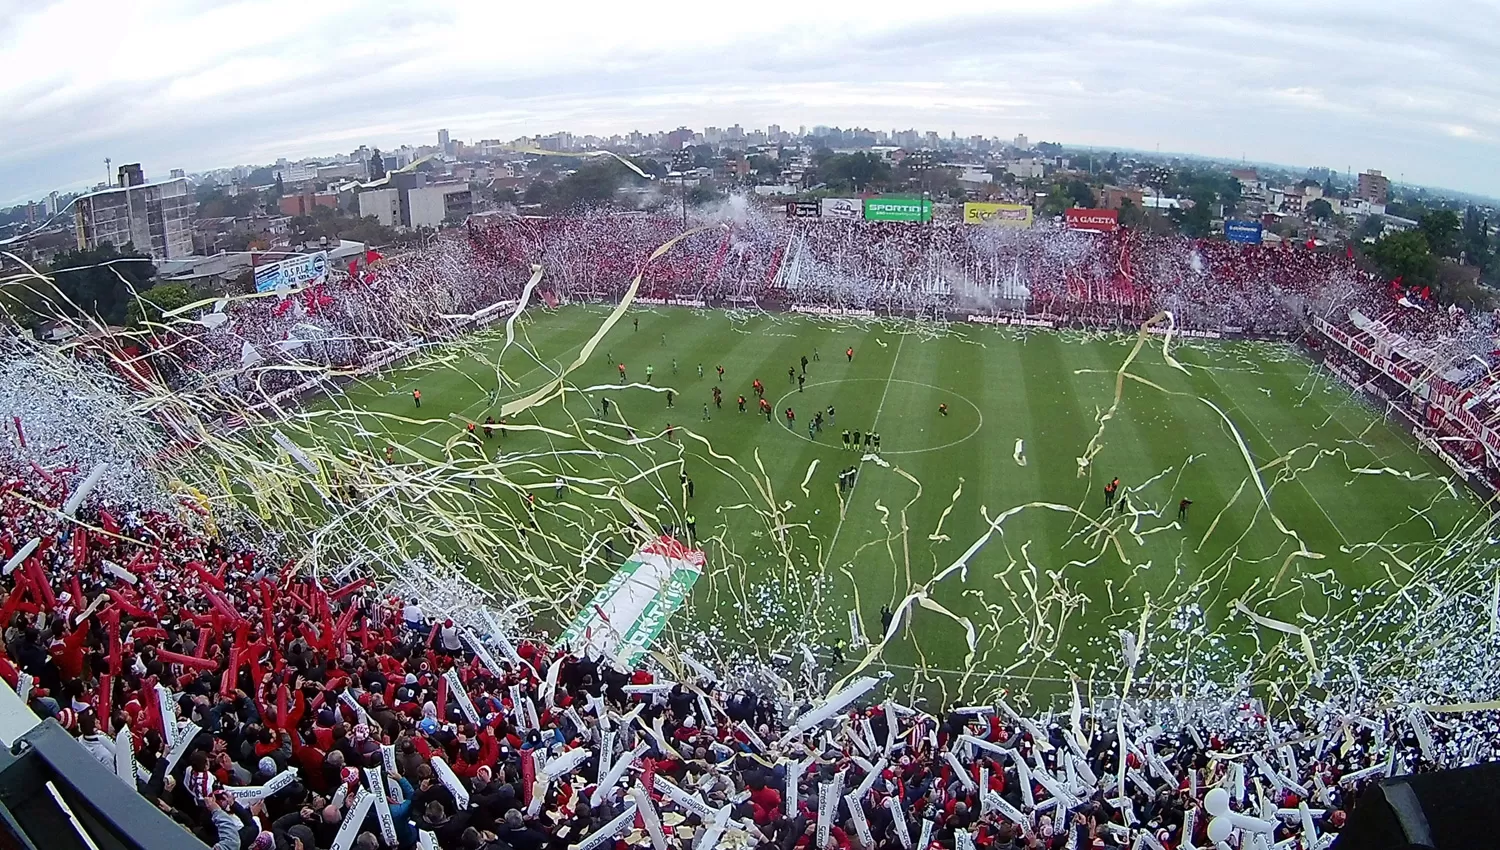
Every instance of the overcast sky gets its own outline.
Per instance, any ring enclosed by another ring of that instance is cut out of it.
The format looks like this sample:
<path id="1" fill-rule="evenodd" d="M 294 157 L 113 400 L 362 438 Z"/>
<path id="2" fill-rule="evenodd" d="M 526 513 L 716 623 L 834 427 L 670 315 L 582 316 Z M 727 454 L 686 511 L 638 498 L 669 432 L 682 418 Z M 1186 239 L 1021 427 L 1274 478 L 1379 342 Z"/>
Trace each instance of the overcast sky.
<path id="1" fill-rule="evenodd" d="M 770 3 L 514 3 L 479 0 L 356 2 L 349 0 L 125 0 L 0 0 L 0 45 L 8 72 L 0 82 L 0 200 L 19 200 L 103 180 L 105 160 L 143 163 L 148 176 L 349 151 L 356 147 L 431 143 L 442 126 L 459 139 L 502 138 L 560 130 L 597 134 L 740 123 L 750 130 L 770 123 L 928 129 L 1089 145 L 1168 150 L 1299 165 L 1382 169 L 1394 179 L 1500 196 L 1500 73 L 1500 0 L 1409 2 L 1132 2 L 1037 0 Z"/>

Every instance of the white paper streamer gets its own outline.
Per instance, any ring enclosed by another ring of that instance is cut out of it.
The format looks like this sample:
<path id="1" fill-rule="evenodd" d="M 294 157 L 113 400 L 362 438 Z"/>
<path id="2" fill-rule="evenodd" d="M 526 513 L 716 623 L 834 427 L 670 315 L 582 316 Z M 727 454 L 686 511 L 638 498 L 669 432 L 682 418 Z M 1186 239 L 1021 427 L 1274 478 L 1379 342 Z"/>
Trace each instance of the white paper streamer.
<path id="1" fill-rule="evenodd" d="M 520 657 L 514 645 L 498 624 L 488 609 L 481 609 L 484 617 L 491 630 L 491 636 L 500 647 L 502 652 L 512 663 L 525 666 L 531 669 L 533 673 L 537 672 L 533 666 Z M 555 688 L 559 664 L 555 661 L 549 669 L 548 678 L 549 684 Z"/>
<path id="2" fill-rule="evenodd" d="M 934 824 L 934 820 L 923 818 L 918 845 L 918 850 L 927 850 L 931 845 L 931 835 Z"/>

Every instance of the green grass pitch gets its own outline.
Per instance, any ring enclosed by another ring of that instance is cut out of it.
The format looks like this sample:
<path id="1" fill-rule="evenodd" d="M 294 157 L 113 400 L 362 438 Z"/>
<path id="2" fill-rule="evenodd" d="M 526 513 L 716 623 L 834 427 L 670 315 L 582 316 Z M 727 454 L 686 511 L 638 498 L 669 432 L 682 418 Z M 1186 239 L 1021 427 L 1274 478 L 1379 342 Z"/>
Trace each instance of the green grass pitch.
<path id="1" fill-rule="evenodd" d="M 1084 476 L 1079 465 L 1114 399 L 1117 374 L 1136 336 L 852 321 L 663 308 L 635 308 L 613 328 L 587 363 L 568 377 L 569 393 L 510 422 L 547 428 L 450 443 L 465 427 L 540 385 L 573 359 L 608 314 L 608 307 L 577 306 L 525 313 L 505 357 L 503 324 L 429 359 L 350 386 L 343 396 L 314 406 L 342 411 L 325 438 L 382 458 L 386 439 L 403 447 L 397 463 L 416 470 L 484 452 L 509 457 L 503 481 L 484 479 L 474 491 L 475 511 L 524 517 L 522 490 L 536 495 L 538 523 L 574 549 L 505 527 L 496 533 L 556 568 L 544 578 L 512 553 L 495 550 L 483 567 L 512 576 L 533 595 L 538 626 L 554 634 L 613 569 L 597 546 L 627 514 L 605 494 L 613 486 L 644 511 L 678 526 L 693 513 L 710 566 L 667 636 L 719 661 L 757 651 L 800 658 L 804 643 L 827 663 L 835 640 L 849 641 L 849 611 L 857 611 L 864 634 L 879 638 L 880 610 L 927 586 L 927 600 L 910 605 L 874 666 L 914 682 L 940 683 L 946 696 L 1012 687 L 1054 688 L 1068 674 L 1118 668 L 1118 629 L 1135 630 L 1149 601 L 1154 634 L 1173 622 L 1182 632 L 1155 640 L 1203 640 L 1203 654 L 1222 653 L 1227 674 L 1246 639 L 1208 640 L 1241 597 L 1260 613 L 1297 624 L 1331 616 L 1353 599 L 1348 592 L 1385 576 L 1393 560 L 1437 543 L 1479 510 L 1477 500 L 1445 482 L 1446 468 L 1286 345 L 1178 342 L 1168 363 L 1158 336 L 1140 351 Z M 841 449 L 842 429 L 877 430 L 882 440 L 879 461 Z M 625 362 L 632 380 L 675 390 L 672 409 L 664 393 L 618 386 L 615 362 Z M 1120 478 L 1130 512 L 1104 512 L 1104 484 Z M 776 413 L 770 423 L 755 411 L 752 379 L 763 380 Z M 949 570 L 1001 515 L 1020 506 L 961 568 Z M 601 418 L 600 399 L 613 402 L 608 420 L 628 422 L 643 443 L 622 447 L 626 432 Z M 860 469 L 855 490 L 841 499 L 836 476 L 848 465 Z M 837 418 L 810 440 L 806 423 L 832 404 Z M 557 474 L 569 480 L 565 512 L 553 507 Z M 805 388 L 787 377 L 808 356 Z M 1176 523 L 1181 498 L 1193 501 L 1186 525 Z M 692 477 L 695 495 L 686 500 L 678 473 Z M 1322 559 L 1293 558 L 1299 541 Z M 849 646 L 846 673 L 866 651 Z M 680 429 L 676 444 L 661 435 L 670 422 Z M 725 391 L 722 409 L 711 403 L 715 384 Z M 795 429 L 783 423 L 788 405 L 797 412 Z M 1248 472 L 1257 466 L 1267 499 Z"/>

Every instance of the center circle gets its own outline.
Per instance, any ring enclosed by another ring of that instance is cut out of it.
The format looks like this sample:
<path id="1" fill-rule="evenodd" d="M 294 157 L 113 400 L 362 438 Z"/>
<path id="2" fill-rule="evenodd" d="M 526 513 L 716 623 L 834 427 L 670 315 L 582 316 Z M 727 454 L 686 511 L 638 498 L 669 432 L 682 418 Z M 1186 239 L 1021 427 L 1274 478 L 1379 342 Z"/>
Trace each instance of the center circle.
<path id="1" fill-rule="evenodd" d="M 965 396 L 950 389 L 923 382 L 895 378 L 885 379 L 870 377 L 858 377 L 809 383 L 803 386 L 804 390 L 820 386 L 841 384 L 855 382 L 871 382 L 883 384 L 904 384 L 926 388 L 963 401 L 973 409 L 977 417 L 977 424 L 971 432 L 960 438 L 938 446 L 916 449 L 881 451 L 879 455 L 909 455 L 942 450 L 962 444 L 977 435 L 983 426 L 983 414 L 978 406 Z M 825 448 L 839 450 L 837 443 L 824 443 L 803 435 L 799 430 L 782 427 L 778 430 L 786 431 L 796 438 Z M 772 407 L 779 412 L 787 400 L 798 394 L 799 390 L 790 390 L 778 399 Z"/>

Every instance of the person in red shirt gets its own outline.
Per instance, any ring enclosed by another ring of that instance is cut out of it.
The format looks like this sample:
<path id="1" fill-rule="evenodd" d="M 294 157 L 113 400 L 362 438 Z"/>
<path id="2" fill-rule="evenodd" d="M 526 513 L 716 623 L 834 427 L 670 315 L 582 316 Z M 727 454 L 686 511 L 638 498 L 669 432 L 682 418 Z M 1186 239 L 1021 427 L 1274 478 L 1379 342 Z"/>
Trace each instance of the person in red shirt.
<path id="1" fill-rule="evenodd" d="M 758 775 L 749 779 L 748 784 L 750 791 L 750 801 L 752 805 L 754 822 L 758 824 L 767 824 L 779 817 L 782 807 L 783 799 L 779 790 L 765 783 Z"/>

